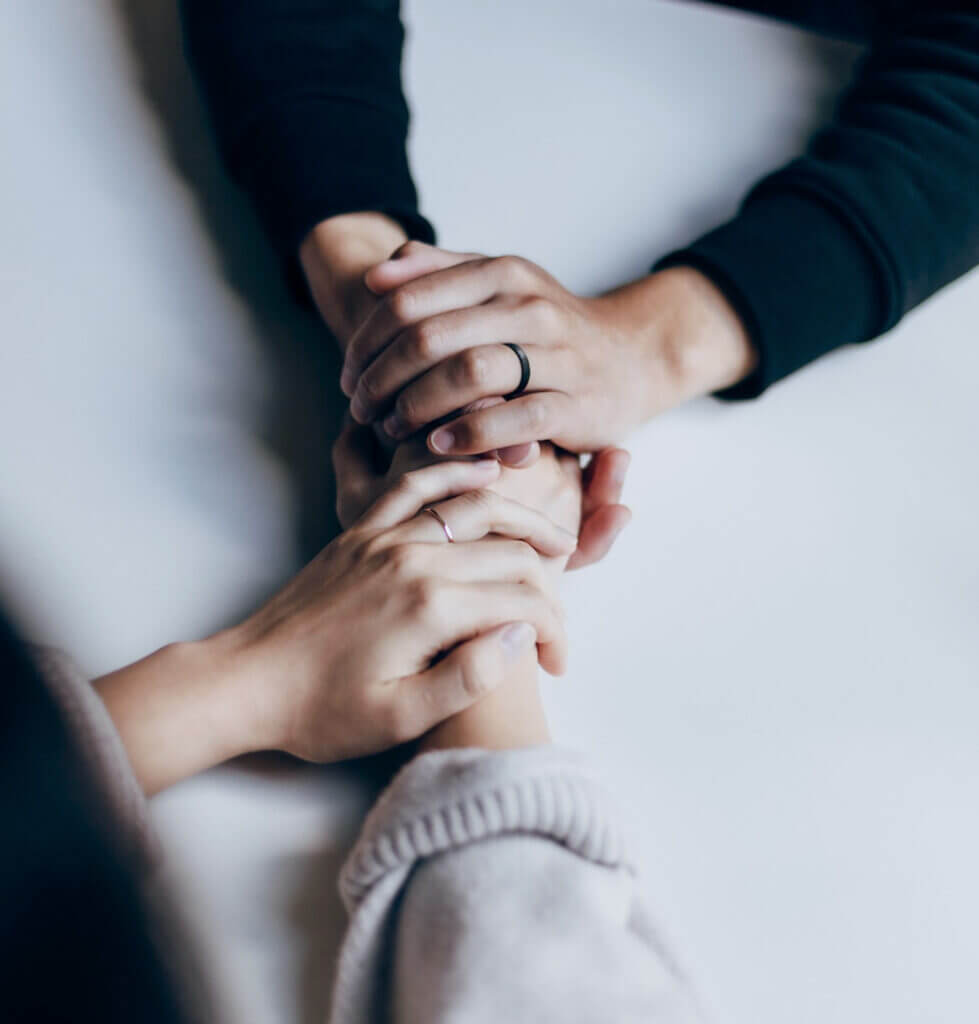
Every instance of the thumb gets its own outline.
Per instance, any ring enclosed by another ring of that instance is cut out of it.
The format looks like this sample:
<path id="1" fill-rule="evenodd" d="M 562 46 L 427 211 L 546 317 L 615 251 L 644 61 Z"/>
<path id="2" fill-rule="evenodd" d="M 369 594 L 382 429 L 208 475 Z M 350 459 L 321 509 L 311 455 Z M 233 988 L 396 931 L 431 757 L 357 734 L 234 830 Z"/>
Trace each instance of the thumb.
<path id="1" fill-rule="evenodd" d="M 494 690 L 506 680 L 516 662 L 535 649 L 536 635 L 534 628 L 525 622 L 515 622 L 496 627 L 458 646 L 439 662 L 424 672 L 401 680 L 399 686 L 403 687 L 401 698 L 415 709 L 412 731 L 419 735 L 446 719 L 464 710 Z"/>

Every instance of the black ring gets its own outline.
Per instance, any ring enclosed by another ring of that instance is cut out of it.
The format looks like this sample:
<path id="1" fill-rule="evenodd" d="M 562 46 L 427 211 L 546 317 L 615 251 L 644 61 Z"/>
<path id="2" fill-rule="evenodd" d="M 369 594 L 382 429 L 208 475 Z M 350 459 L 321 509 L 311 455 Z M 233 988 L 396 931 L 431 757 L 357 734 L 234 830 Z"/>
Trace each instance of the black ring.
<path id="1" fill-rule="evenodd" d="M 515 389 L 503 397 L 507 400 L 510 400 L 522 394 L 526 389 L 529 383 L 531 375 L 531 368 L 529 360 L 523 348 L 517 343 L 506 342 L 504 344 L 514 352 L 520 362 L 521 370 L 521 375 L 519 383 Z"/>

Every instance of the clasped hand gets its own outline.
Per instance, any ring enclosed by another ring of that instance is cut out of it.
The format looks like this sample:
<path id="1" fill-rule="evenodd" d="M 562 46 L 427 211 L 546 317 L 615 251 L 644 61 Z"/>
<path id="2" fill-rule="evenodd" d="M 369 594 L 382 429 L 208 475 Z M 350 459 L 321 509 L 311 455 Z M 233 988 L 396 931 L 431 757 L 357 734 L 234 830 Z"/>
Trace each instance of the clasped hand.
<path id="1" fill-rule="evenodd" d="M 429 432 L 428 444 L 438 454 L 472 455 L 510 448 L 545 439 L 574 452 L 594 452 L 619 441 L 642 420 L 646 374 L 634 327 L 609 297 L 585 299 L 571 293 L 537 265 L 513 255 L 494 258 L 454 253 L 410 242 L 392 258 L 369 270 L 364 280 L 381 299 L 348 341 L 341 385 L 351 399 L 351 414 L 360 424 L 379 420 L 390 437 L 398 441 L 483 399 L 510 394 L 520 382 L 522 367 L 505 342 L 520 343 L 529 359 L 531 374 L 526 393 L 508 402 L 468 413 Z"/>

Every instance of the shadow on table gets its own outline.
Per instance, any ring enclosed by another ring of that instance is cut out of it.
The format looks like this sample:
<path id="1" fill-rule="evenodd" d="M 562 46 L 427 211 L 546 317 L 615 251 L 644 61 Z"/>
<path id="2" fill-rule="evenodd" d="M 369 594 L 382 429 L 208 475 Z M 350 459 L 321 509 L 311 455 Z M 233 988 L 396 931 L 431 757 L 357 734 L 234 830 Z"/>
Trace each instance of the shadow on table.
<path id="1" fill-rule="evenodd" d="M 336 384 L 339 374 L 337 347 L 313 312 L 302 309 L 286 287 L 281 268 L 248 203 L 225 174 L 211 136 L 205 111 L 183 55 L 177 5 L 173 0 L 114 0 L 118 21 L 130 45 L 141 90 L 161 126 L 170 161 L 195 198 L 201 220 L 212 243 L 219 271 L 250 313 L 255 326 L 254 334 L 269 351 L 269 362 L 278 376 L 270 390 L 274 401 L 261 437 L 291 473 L 300 512 L 299 551 L 306 562 L 338 531 L 335 513 L 335 493 L 330 463 L 330 449 L 346 405 Z"/>
<path id="2" fill-rule="evenodd" d="M 254 321 L 254 334 L 269 351 L 269 362 L 278 378 L 271 385 L 272 407 L 262 428 L 262 437 L 291 475 L 300 513 L 298 551 L 306 562 L 338 531 L 330 454 L 345 404 L 338 388 L 339 363 L 336 346 L 316 316 L 300 307 L 286 287 L 280 267 L 247 202 L 224 173 L 192 78 L 183 57 L 175 0 L 114 0 L 118 21 L 130 45 L 141 90 L 160 125 L 171 164 L 192 192 L 222 276 L 240 299 Z M 286 912 L 293 926 L 301 933 L 304 951 L 299 970 L 298 999 L 302 1024 L 324 1021 L 332 979 L 332 969 L 346 920 L 336 890 L 336 876 L 345 851 L 354 835 L 312 854 L 304 854 L 297 886 Z M 241 760 L 234 769 L 265 774 L 302 770 L 294 760 L 271 756 Z M 247 611 L 253 610 L 255 595 L 249 595 Z"/>
<path id="3" fill-rule="evenodd" d="M 322 1024 L 327 1020 L 338 958 L 343 938 L 346 917 L 337 886 L 337 877 L 348 852 L 356 837 L 352 834 L 331 841 L 327 848 L 302 855 L 289 869 L 289 875 L 298 879 L 291 905 L 287 907 L 289 922 L 303 937 L 303 954 L 296 968 L 297 1003 L 300 1013 L 299 1024 Z"/>

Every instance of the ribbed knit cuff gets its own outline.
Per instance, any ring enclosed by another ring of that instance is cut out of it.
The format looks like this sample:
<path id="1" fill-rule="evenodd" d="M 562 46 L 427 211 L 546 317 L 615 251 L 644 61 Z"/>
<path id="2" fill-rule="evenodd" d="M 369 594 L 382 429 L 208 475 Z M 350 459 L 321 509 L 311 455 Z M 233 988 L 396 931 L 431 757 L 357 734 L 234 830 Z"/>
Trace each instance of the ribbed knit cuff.
<path id="1" fill-rule="evenodd" d="M 409 237 L 432 243 L 435 237 L 431 224 L 420 215 L 405 149 L 405 122 L 396 113 L 350 98 L 313 96 L 299 97 L 286 109 L 281 103 L 251 124 L 246 137 L 239 140 L 232 159 L 269 235 L 285 257 L 292 260 L 302 240 L 319 221 L 339 214 L 362 211 L 379 211 L 402 223 Z"/>
<path id="2" fill-rule="evenodd" d="M 135 776 L 125 749 L 108 711 L 89 680 L 67 654 L 57 649 L 37 646 L 29 648 L 33 660 L 73 735 L 96 784 L 108 802 L 113 819 L 120 827 L 125 849 L 142 866 L 147 866 L 157 859 L 159 852 L 149 824 L 146 798 Z"/>
<path id="3" fill-rule="evenodd" d="M 897 318 L 896 301 L 859 223 L 814 189 L 798 188 L 753 193 L 735 218 L 684 249 L 667 255 L 654 269 L 686 264 L 704 273 L 721 289 L 743 322 L 759 355 L 758 367 L 746 380 L 718 394 L 720 398 L 741 399 L 756 397 L 768 387 L 822 355 L 845 344 L 868 340 L 890 327 Z"/>
<path id="4" fill-rule="evenodd" d="M 628 844 L 611 800 L 599 782 L 590 775 L 581 756 L 552 746 L 501 752 L 471 749 L 433 752 L 420 756 L 401 770 L 369 814 L 357 843 L 341 873 L 340 886 L 345 904 L 352 913 L 369 891 L 389 874 L 403 875 L 415 862 L 464 845 L 506 834 L 533 834 L 559 843 L 575 854 L 602 866 L 632 868 L 626 852 Z"/>

